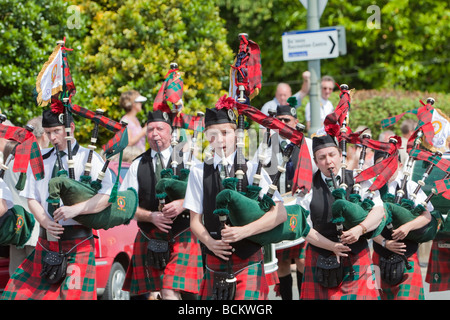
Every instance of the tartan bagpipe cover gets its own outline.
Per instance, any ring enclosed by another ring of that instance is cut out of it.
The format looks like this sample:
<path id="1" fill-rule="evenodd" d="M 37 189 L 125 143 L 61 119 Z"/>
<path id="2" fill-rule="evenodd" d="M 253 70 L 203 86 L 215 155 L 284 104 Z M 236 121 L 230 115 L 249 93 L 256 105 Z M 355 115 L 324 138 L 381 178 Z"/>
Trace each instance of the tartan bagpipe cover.
<path id="1" fill-rule="evenodd" d="M 244 193 L 236 191 L 236 180 L 228 181 L 227 180 L 237 178 L 229 178 L 224 180 L 225 189 L 220 192 L 216 197 L 216 209 L 214 213 L 219 215 L 224 214 L 228 215 L 229 219 L 233 226 L 241 226 L 246 225 L 260 218 L 276 204 L 265 194 L 262 200 L 258 201 L 254 196 L 259 194 L 260 187 L 256 187 L 257 190 L 253 190 L 250 192 Z M 306 220 L 309 212 L 299 205 L 295 204 L 285 206 L 287 213 L 287 220 L 270 230 L 247 238 L 263 246 L 268 244 L 280 242 L 286 240 L 293 240 L 309 235 L 310 227 Z M 249 185 L 247 188 L 253 187 Z"/>

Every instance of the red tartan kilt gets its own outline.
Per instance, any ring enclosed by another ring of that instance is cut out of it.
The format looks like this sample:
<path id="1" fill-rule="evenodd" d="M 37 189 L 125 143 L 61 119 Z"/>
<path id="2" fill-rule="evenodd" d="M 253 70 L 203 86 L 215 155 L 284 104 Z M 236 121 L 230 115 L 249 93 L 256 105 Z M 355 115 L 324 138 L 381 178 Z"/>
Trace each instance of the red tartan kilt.
<path id="1" fill-rule="evenodd" d="M 68 255 L 68 260 L 67 275 L 61 284 L 50 285 L 40 275 L 42 268 L 42 258 L 46 255 L 42 246 L 49 250 L 58 252 L 58 241 L 52 241 L 50 242 L 40 237 L 35 249 L 19 267 L 11 277 L 5 289 L 2 299 L 23 300 L 27 299 L 36 300 L 97 300 L 96 285 L 95 254 L 94 239 L 92 238 L 83 242 L 84 239 L 68 240 L 62 241 L 64 253 L 74 248 Z"/>
<path id="2" fill-rule="evenodd" d="M 394 286 L 387 284 L 380 278 L 379 267 L 378 269 L 380 258 L 379 254 L 374 251 L 372 255 L 372 259 L 376 269 L 375 275 L 377 279 L 377 287 L 381 286 L 381 300 L 424 300 L 424 294 L 421 270 L 417 253 L 415 253 L 407 259 L 413 267 L 410 271 L 405 268 L 405 271 L 402 282 Z"/>
<path id="3" fill-rule="evenodd" d="M 203 272 L 200 244 L 194 234 L 189 230 L 184 232 L 175 238 L 175 242 L 171 247 L 171 252 L 170 259 L 166 267 L 160 270 L 148 266 L 146 261 L 148 240 L 139 230 L 134 244 L 134 250 L 132 260 L 128 268 L 123 289 L 132 293 L 138 294 L 165 289 L 170 289 L 198 294 Z"/>
<path id="4" fill-rule="evenodd" d="M 279 261 L 283 261 L 288 260 L 305 258 L 305 254 L 306 241 L 301 243 L 294 246 L 290 247 L 284 249 L 276 250 L 276 256 Z"/>
<path id="5" fill-rule="evenodd" d="M 232 256 L 232 270 L 237 280 L 235 300 L 267 300 L 269 290 L 264 270 L 262 249 L 260 250 L 247 259 L 241 259 L 234 254 Z M 203 300 L 212 300 L 213 288 L 214 271 L 218 271 L 222 272 L 226 271 L 227 264 L 217 257 L 207 254 L 206 257 L 206 269 L 204 278 L 201 285 L 200 298 Z"/>
<path id="6" fill-rule="evenodd" d="M 265 275 L 268 286 L 270 286 L 275 285 L 279 283 L 279 279 L 278 274 L 275 270 L 274 272 L 269 273 Z"/>
<path id="7" fill-rule="evenodd" d="M 426 276 L 425 281 L 430 284 L 429 290 L 430 292 L 443 291 L 450 290 L 450 248 L 439 248 L 438 245 L 441 242 L 445 242 L 449 243 L 450 241 L 448 238 L 446 241 L 433 240 L 429 258 Z"/>
<path id="8" fill-rule="evenodd" d="M 315 281 L 315 275 L 314 275 L 316 263 L 319 253 L 311 249 L 311 245 L 307 245 L 305 255 L 305 267 L 300 300 L 379 300 L 379 294 L 375 284 L 375 280 L 371 267 L 372 261 L 370 257 L 370 252 L 368 247 L 364 249 L 357 255 L 351 254 L 344 258 L 344 271 L 346 274 L 341 285 L 335 288 L 325 288 Z M 355 273 L 352 277 L 348 272 L 350 271 L 350 263 Z"/>

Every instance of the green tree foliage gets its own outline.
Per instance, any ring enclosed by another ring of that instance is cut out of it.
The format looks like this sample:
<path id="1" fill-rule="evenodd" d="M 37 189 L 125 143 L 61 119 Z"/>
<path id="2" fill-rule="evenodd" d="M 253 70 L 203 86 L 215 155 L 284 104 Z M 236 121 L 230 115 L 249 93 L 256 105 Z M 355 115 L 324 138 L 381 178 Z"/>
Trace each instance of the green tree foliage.
<path id="1" fill-rule="evenodd" d="M 145 106 L 147 112 L 152 110 L 152 104 L 172 61 L 178 63 L 184 83 L 184 91 L 183 100 L 187 113 L 213 106 L 217 100 L 228 78 L 229 66 L 234 56 L 226 42 L 226 31 L 223 27 L 223 22 L 214 3 L 206 1 L 173 0 L 167 1 L 158 0 L 152 1 L 117 0 L 119 1 L 85 1 L 80 6 L 83 14 L 87 15 L 92 22 L 90 34 L 83 40 L 82 47 L 84 58 L 83 64 L 79 66 L 82 73 L 89 76 L 90 89 L 85 97 L 80 97 L 80 104 L 90 109 L 99 108 L 106 110 L 109 117 L 119 119 L 125 112 L 119 108 L 119 97 L 122 92 L 132 89 L 137 90 L 149 99 Z M 146 118 L 143 112 L 140 117 Z"/>
<path id="2" fill-rule="evenodd" d="M 67 5 L 62 1 L 26 0 L 20 1 L 0 0 L 0 106 L 1 110 L 14 124 L 23 125 L 31 118 L 41 113 L 42 109 L 35 106 L 32 94 L 38 73 L 56 45 L 56 41 L 62 39 L 64 35 L 65 15 Z"/>

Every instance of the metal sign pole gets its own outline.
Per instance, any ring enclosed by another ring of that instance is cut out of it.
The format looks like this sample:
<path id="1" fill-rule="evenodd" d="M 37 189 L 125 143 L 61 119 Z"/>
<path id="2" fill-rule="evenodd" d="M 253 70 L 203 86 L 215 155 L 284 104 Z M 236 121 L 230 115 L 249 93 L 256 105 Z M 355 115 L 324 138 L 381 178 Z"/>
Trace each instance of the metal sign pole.
<path id="1" fill-rule="evenodd" d="M 310 90 L 310 105 L 311 125 L 308 131 L 309 135 L 316 133 L 321 126 L 320 113 L 320 96 L 321 92 L 320 85 L 321 71 L 320 60 L 309 60 L 308 63 L 308 69 L 311 74 L 310 83 L 311 81 Z M 308 0 L 307 15 L 307 26 L 308 30 L 318 30 L 320 27 L 318 11 L 318 1 L 314 0 Z"/>

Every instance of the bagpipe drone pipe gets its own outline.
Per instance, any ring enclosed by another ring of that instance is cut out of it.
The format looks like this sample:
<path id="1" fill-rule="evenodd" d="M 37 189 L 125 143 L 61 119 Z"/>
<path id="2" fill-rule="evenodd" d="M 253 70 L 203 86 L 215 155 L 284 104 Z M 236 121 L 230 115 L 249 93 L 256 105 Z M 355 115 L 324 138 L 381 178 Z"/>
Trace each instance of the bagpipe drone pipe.
<path id="1" fill-rule="evenodd" d="M 12 126 L 6 126 L 1 123 L 6 120 L 6 116 L 0 114 L 0 137 L 17 142 L 1 167 L 0 170 L 0 178 L 3 180 L 5 173 L 9 168 L 8 166 L 14 158 L 13 171 L 20 172 L 20 177 L 15 189 L 20 190 L 23 186 L 21 181 L 25 175 L 29 162 L 32 169 L 35 180 L 41 180 L 43 176 L 43 164 L 39 146 L 33 133 L 33 127 L 28 125 L 24 128 Z M 35 223 L 35 219 L 33 215 L 21 206 L 16 204 L 9 208 L 4 214 L 0 216 L 0 245 L 14 245 L 20 248 L 24 246 L 31 236 Z M 8 186 L 4 181 L 0 181 L 3 185 L 2 188 L 9 189 L 13 186 Z"/>
<path id="2" fill-rule="evenodd" d="M 122 152 L 128 144 L 128 135 L 125 123 L 118 123 L 104 116 L 100 111 L 94 112 L 76 105 L 69 104 L 67 97 L 64 101 L 64 106 L 67 111 L 91 120 L 95 122 L 95 127 L 89 148 L 90 149 L 87 162 L 85 165 L 85 170 L 79 181 L 69 176 L 62 166 L 62 162 L 59 160 L 61 169 L 56 176 L 51 178 L 49 184 L 49 194 L 47 202 L 57 206 L 61 201 L 65 206 L 70 206 L 90 199 L 98 193 L 102 186 L 102 181 L 108 169 L 110 158 L 120 152 L 119 169 L 122 161 Z M 128 224 L 134 216 L 138 203 L 138 199 L 136 191 L 132 188 L 124 191 L 118 191 L 118 181 L 118 177 L 112 189 L 109 201 L 110 205 L 98 213 L 94 214 L 80 215 L 73 219 L 87 227 L 94 229 L 108 229 L 123 224 Z M 87 174 L 90 174 L 91 164 L 95 142 L 97 138 L 99 124 L 100 125 L 115 133 L 114 137 L 105 144 L 103 148 L 106 159 L 105 163 L 98 175 L 96 180 L 92 180 Z M 69 157 L 68 161 L 70 170 L 70 160 L 74 161 Z M 56 156 L 59 157 L 58 151 Z"/>

